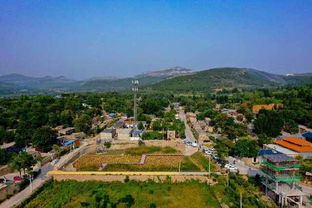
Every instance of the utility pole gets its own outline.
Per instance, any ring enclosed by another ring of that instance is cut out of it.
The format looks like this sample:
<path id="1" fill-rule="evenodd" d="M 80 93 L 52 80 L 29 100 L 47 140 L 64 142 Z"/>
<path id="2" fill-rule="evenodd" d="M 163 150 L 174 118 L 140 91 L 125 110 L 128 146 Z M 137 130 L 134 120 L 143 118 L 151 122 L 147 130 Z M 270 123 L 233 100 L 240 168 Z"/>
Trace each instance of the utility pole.
<path id="1" fill-rule="evenodd" d="M 211 174 L 210 167 L 210 156 L 208 156 L 209 160 L 208 168 L 209 174 L 209 179 Z"/>
<path id="2" fill-rule="evenodd" d="M 242 208 L 242 191 L 240 191 L 240 208 Z"/>
<path id="3" fill-rule="evenodd" d="M 179 163 L 179 173 L 181 170 L 181 160 Z"/>
<path id="4" fill-rule="evenodd" d="M 136 128 L 137 116 L 137 97 L 139 82 L 138 80 L 132 80 L 132 90 L 134 94 L 134 102 L 133 100 L 134 104 L 133 112 L 134 118 L 134 129 Z"/>

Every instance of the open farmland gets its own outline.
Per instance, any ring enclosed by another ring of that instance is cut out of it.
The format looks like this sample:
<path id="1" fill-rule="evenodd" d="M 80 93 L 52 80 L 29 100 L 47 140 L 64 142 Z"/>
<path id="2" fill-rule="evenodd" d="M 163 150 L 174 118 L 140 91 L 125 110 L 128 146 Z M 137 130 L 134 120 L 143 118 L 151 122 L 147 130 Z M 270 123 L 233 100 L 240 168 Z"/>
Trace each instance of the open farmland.
<path id="1" fill-rule="evenodd" d="M 113 151 L 106 154 L 87 154 L 82 156 L 72 164 L 79 171 L 94 171 L 98 170 L 109 171 L 208 171 L 208 160 L 203 154 L 198 152 L 191 156 L 185 156 L 181 155 L 178 151 L 170 147 L 139 146 L 141 147 L 130 148 L 120 151 Z M 215 170 L 215 166 L 211 164 L 211 171 Z"/>
<path id="2" fill-rule="evenodd" d="M 151 181 L 145 182 L 139 182 L 131 181 L 127 183 L 114 182 L 110 183 L 91 181 L 86 182 L 66 181 L 58 182 L 54 181 L 47 184 L 40 190 L 33 197 L 30 201 L 23 204 L 20 208 L 57 208 L 88 207 L 92 208 L 99 207 L 111 207 L 122 208 L 126 207 L 130 208 L 147 208 L 151 207 L 164 208 L 176 208 L 185 207 L 186 203 L 188 208 L 201 208 L 206 207 L 213 208 L 217 208 L 221 207 L 209 185 L 193 181 L 181 183 L 173 183 L 169 182 L 161 183 L 156 183 Z"/>
<path id="3" fill-rule="evenodd" d="M 175 155 L 148 155 L 146 158 L 145 163 L 141 165 L 121 164 L 109 164 L 102 170 L 107 171 L 179 171 L 179 169 L 182 171 L 200 171 L 200 168 L 193 163 L 187 156 Z"/>
<path id="4" fill-rule="evenodd" d="M 142 156 L 122 155 L 115 155 L 97 154 L 89 154 L 81 156 L 77 161 L 74 162 L 74 167 L 78 170 L 98 170 L 102 163 L 135 163 L 140 161 L 141 157 Z"/>

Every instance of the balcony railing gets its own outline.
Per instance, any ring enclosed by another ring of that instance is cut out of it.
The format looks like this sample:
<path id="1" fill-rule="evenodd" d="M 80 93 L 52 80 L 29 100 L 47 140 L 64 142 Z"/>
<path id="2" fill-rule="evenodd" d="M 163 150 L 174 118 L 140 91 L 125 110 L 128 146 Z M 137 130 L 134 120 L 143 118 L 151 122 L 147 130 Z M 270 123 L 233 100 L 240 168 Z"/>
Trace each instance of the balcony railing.
<path id="1" fill-rule="evenodd" d="M 272 178 L 270 179 L 280 182 L 297 182 L 301 180 L 301 179 L 300 175 L 291 176 L 289 175 L 274 175 L 271 173 L 265 170 L 261 170 L 264 172 L 269 176 Z"/>
<path id="2" fill-rule="evenodd" d="M 278 171 L 283 170 L 292 169 L 296 169 L 300 168 L 301 165 L 297 163 L 295 164 L 288 165 L 282 166 L 277 166 L 265 160 L 262 163 L 263 166 L 268 166 L 270 168 Z"/>

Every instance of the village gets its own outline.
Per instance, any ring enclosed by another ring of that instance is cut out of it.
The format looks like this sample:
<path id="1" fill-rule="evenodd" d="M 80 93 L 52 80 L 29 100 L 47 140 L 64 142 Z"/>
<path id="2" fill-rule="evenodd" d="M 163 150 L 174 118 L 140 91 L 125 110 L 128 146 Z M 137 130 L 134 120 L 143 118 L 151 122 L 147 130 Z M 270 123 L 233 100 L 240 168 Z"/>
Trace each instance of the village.
<path id="1" fill-rule="evenodd" d="M 102 116 L 101 121 L 96 125 L 104 127 L 102 131 L 91 137 L 82 132 L 75 132 L 74 127 L 63 128 L 59 126 L 54 129 L 58 132 L 58 142 L 49 153 L 43 153 L 31 147 L 24 150 L 34 157 L 40 155 L 43 159 L 34 166 L 33 170 L 38 172 L 33 178 L 41 174 L 42 168 L 49 167 L 50 172 L 46 171 L 44 173 L 56 180 L 72 179 L 80 181 L 91 180 L 101 180 L 105 181 L 118 180 L 123 181 L 125 177 L 136 180 L 159 179 L 169 175 L 179 182 L 188 179 L 195 179 L 212 183 L 208 176 L 215 174 L 226 174 L 233 173 L 252 176 L 262 176 L 261 186 L 264 193 L 269 196 L 276 202 L 284 205 L 291 204 L 298 207 L 309 207 L 308 198 L 312 191 L 311 174 L 299 172 L 300 164 L 298 158 L 306 159 L 312 157 L 311 129 L 300 124 L 298 134 L 294 135 L 284 132 L 279 136 L 275 138 L 273 143 L 263 145 L 255 157 L 234 157 L 230 156 L 224 157 L 219 142 L 226 141 L 221 128 L 211 124 L 211 118 L 207 117 L 201 120 L 197 120 L 198 114 L 194 112 L 184 112 L 184 108 L 177 102 L 165 108 L 165 118 L 152 117 L 151 122 L 139 121 L 120 113 L 107 113 Z M 2 199 L 9 193 L 14 193 L 19 189 L 16 185 L 22 181 L 18 174 L 8 173 L 5 168 L 1 168 L 1 193 Z M 234 109 L 218 109 L 216 106 L 216 110 L 228 118 L 232 118 L 235 123 L 244 123 L 246 119 L 243 114 Z M 262 109 L 272 110 L 275 105 L 255 105 L 251 109 L 255 115 Z M 250 137 L 254 137 L 253 124 L 248 124 L 247 131 Z M 14 147 L 14 143 L 0 146 L 10 151 L 17 151 Z M 161 124 L 165 119 L 172 126 L 168 128 Z M 176 128 L 182 124 L 183 128 Z"/>

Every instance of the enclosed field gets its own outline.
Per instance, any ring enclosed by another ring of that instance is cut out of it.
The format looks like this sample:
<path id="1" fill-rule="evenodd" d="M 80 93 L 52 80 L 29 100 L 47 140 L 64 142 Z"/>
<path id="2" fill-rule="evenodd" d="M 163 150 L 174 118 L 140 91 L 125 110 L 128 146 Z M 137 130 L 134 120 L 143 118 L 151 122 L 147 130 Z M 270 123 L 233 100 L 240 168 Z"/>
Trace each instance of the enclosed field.
<path id="1" fill-rule="evenodd" d="M 162 183 L 158 183 L 150 181 L 146 182 L 139 182 L 131 181 L 127 183 L 115 182 L 109 183 L 90 181 L 86 182 L 68 181 L 63 181 L 61 182 L 51 182 L 46 185 L 33 196 L 29 201 L 24 203 L 20 208 L 72 208 L 87 207 L 94 208 L 98 207 L 133 208 L 179 208 L 183 207 L 194 208 L 202 208 L 206 207 L 213 208 L 217 208 L 221 207 L 209 185 L 193 181 L 181 183 L 174 183 L 168 182 Z"/>

